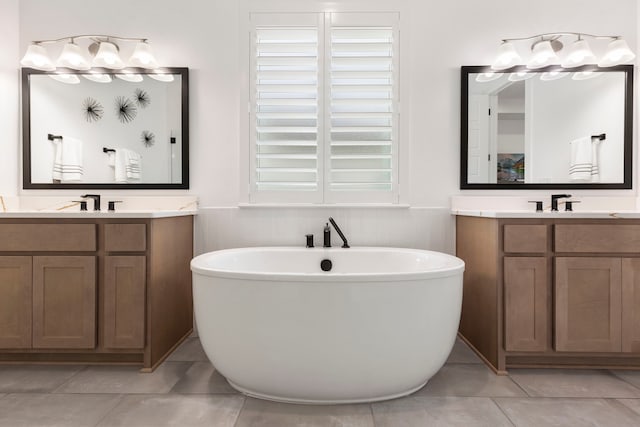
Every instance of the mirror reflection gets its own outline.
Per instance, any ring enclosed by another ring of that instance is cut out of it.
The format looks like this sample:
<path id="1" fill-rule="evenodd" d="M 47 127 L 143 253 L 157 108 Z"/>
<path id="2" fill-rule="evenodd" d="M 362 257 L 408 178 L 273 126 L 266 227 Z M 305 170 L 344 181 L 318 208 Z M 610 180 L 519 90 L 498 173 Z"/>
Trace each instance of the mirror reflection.
<path id="1" fill-rule="evenodd" d="M 48 73 L 25 69 L 24 77 L 27 89 L 24 93 L 25 188 L 188 188 L 188 161 L 187 80 L 187 69 L 172 69 L 156 74 L 98 72 Z"/>
<path id="2" fill-rule="evenodd" d="M 631 150 L 631 65 L 606 69 L 547 69 L 537 72 L 531 72 L 521 68 L 502 73 L 493 73 L 482 67 L 463 67 L 462 143 L 463 147 L 461 188 L 582 188 L 630 188 Z"/>

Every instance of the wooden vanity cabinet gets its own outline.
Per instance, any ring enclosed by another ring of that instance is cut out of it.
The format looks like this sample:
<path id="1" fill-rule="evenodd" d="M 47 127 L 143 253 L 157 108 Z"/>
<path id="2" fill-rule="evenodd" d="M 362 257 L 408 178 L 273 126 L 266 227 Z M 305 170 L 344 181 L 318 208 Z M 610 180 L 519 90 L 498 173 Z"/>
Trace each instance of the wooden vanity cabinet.
<path id="1" fill-rule="evenodd" d="M 509 367 L 561 366 L 640 367 L 640 220 L 626 219 L 564 219 L 544 218 L 518 219 L 457 216 L 457 255 L 466 262 L 460 335 L 498 372 L 503 372 Z"/>
<path id="2" fill-rule="evenodd" d="M 192 305 L 190 261 L 193 255 L 193 216 L 179 216 L 162 218 L 30 219 L 0 219 L 0 361 L 104 363 L 140 364 L 147 371 L 154 369 L 192 330 Z"/>

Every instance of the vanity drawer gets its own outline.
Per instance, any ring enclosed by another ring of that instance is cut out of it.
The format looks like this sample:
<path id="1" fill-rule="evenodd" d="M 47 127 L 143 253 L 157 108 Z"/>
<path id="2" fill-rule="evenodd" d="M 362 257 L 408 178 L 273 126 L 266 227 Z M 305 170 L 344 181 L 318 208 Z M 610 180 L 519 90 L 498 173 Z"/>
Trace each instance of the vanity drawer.
<path id="1" fill-rule="evenodd" d="M 104 224 L 104 247 L 105 251 L 110 252 L 146 251 L 146 224 Z"/>
<path id="2" fill-rule="evenodd" d="M 13 251 L 57 252 L 68 251 L 96 251 L 96 224 L 0 224 L 0 251 L 8 252 Z"/>
<path id="3" fill-rule="evenodd" d="M 611 253 L 635 253 L 640 252 L 640 224 L 634 225 L 614 224 L 560 224 L 555 226 L 555 252 L 566 252 L 589 253 L 594 252 Z"/>
<path id="4" fill-rule="evenodd" d="M 503 243 L 505 253 L 545 253 L 547 250 L 547 226 L 538 224 L 534 225 L 506 224 L 503 230 Z"/>

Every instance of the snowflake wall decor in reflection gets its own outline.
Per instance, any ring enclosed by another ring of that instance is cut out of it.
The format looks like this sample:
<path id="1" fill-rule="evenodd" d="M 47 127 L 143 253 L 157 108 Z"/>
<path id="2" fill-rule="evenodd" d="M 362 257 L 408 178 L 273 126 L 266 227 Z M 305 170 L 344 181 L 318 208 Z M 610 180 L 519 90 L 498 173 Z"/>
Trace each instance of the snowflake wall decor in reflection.
<path id="1" fill-rule="evenodd" d="M 150 147 L 154 145 L 155 141 L 155 134 L 152 132 L 145 130 L 141 132 L 141 140 L 145 147 Z"/>
<path id="2" fill-rule="evenodd" d="M 142 108 L 146 108 L 151 102 L 150 96 L 147 92 L 139 88 L 135 90 L 134 95 L 134 99 L 138 106 Z"/>
<path id="3" fill-rule="evenodd" d="M 129 99 L 123 96 L 118 96 L 115 101 L 116 105 L 116 113 L 119 120 L 123 123 L 128 123 L 135 119 L 137 113 L 137 109 L 134 103 Z"/>
<path id="4" fill-rule="evenodd" d="M 101 119 L 104 113 L 103 107 L 101 103 L 93 98 L 87 97 L 83 103 L 83 108 L 84 116 L 87 122 L 92 123 L 90 122 L 95 122 Z"/>

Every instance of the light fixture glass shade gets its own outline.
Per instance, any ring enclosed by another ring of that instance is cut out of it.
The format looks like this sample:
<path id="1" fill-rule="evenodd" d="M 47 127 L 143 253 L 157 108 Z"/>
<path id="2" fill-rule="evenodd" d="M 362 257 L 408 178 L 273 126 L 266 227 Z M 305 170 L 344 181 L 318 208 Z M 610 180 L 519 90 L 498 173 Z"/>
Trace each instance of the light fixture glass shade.
<path id="1" fill-rule="evenodd" d="M 521 71 L 517 72 L 514 72 L 509 75 L 508 80 L 513 82 L 526 80 L 535 76 L 537 73 L 533 72 Z"/>
<path id="2" fill-rule="evenodd" d="M 32 68 L 44 71 L 52 71 L 56 69 L 55 65 L 48 56 L 46 50 L 43 46 L 35 44 L 31 44 L 28 48 L 24 56 L 20 62 L 23 66 Z"/>
<path id="3" fill-rule="evenodd" d="M 631 61 L 635 58 L 635 54 L 631 51 L 626 42 L 622 39 L 616 39 L 610 42 L 604 55 L 598 63 L 598 66 L 603 67 L 609 67 L 622 64 Z"/>
<path id="4" fill-rule="evenodd" d="M 598 77 L 602 75 L 604 73 L 599 72 L 589 71 L 580 71 L 582 72 L 577 72 L 573 74 L 572 79 L 575 80 L 586 80 Z"/>
<path id="5" fill-rule="evenodd" d="M 541 73 L 540 80 L 544 81 L 548 81 L 557 80 L 565 77 L 569 75 L 571 73 L 560 71 L 562 70 L 554 70 L 552 71 Z"/>
<path id="6" fill-rule="evenodd" d="M 158 67 L 158 64 L 152 52 L 150 45 L 146 42 L 142 41 L 137 43 L 134 51 L 128 63 L 132 66 L 144 68 L 149 69 L 154 69 Z"/>
<path id="7" fill-rule="evenodd" d="M 73 74 L 50 74 L 49 76 L 53 79 L 60 82 L 70 84 L 79 84 L 80 80 L 77 75 Z"/>
<path id="8" fill-rule="evenodd" d="M 76 43 L 70 42 L 65 45 L 62 52 L 57 61 L 58 66 L 66 67 L 78 70 L 88 70 L 91 68 L 91 64 L 85 56 L 83 51 Z"/>
<path id="9" fill-rule="evenodd" d="M 532 55 L 527 65 L 528 68 L 533 69 L 541 68 L 555 63 L 559 62 L 557 55 L 556 55 L 552 46 L 550 40 L 544 40 L 538 42 L 533 46 Z"/>
<path id="10" fill-rule="evenodd" d="M 569 46 L 567 55 L 562 62 L 561 65 L 566 68 L 578 67 L 587 64 L 592 64 L 596 62 L 596 58 L 585 39 L 578 39 Z"/>
<path id="11" fill-rule="evenodd" d="M 499 79 L 503 76 L 503 73 L 485 72 L 486 73 L 482 73 L 478 74 L 475 80 L 481 83 L 488 82 Z"/>
<path id="12" fill-rule="evenodd" d="M 115 76 L 120 79 L 129 82 L 135 82 L 133 83 L 141 82 L 143 81 L 143 77 L 139 74 L 116 74 Z"/>
<path id="13" fill-rule="evenodd" d="M 125 67 L 125 65 L 118 54 L 118 49 L 114 43 L 104 41 L 100 43 L 99 48 L 93 61 L 93 65 L 99 67 L 103 67 L 113 69 L 121 69 Z"/>
<path id="14" fill-rule="evenodd" d="M 151 73 L 147 74 L 147 76 L 155 80 L 163 82 L 170 82 L 174 81 L 174 76 L 171 74 L 162 74 Z"/>
<path id="15" fill-rule="evenodd" d="M 521 58 L 516 51 L 515 48 L 511 42 L 505 41 L 500 45 L 498 55 L 491 67 L 494 70 L 503 70 L 514 66 L 523 63 Z"/>
<path id="16" fill-rule="evenodd" d="M 99 83 L 110 83 L 112 80 L 110 76 L 111 75 L 105 74 L 91 73 L 89 74 L 83 74 L 83 77 L 87 79 L 88 80 Z"/>

